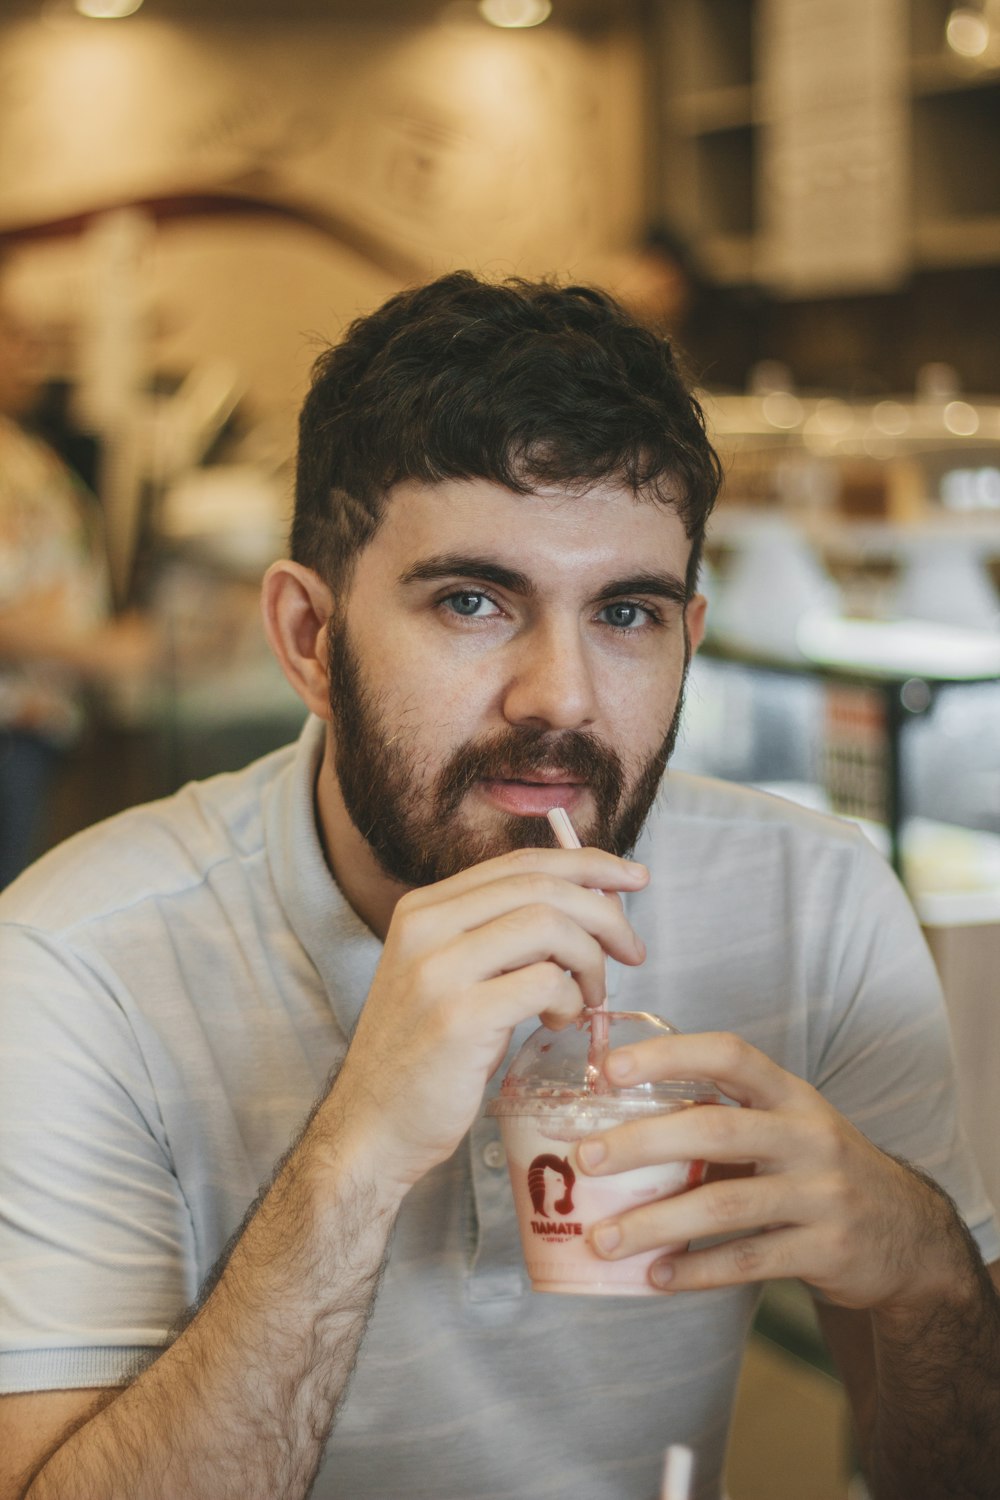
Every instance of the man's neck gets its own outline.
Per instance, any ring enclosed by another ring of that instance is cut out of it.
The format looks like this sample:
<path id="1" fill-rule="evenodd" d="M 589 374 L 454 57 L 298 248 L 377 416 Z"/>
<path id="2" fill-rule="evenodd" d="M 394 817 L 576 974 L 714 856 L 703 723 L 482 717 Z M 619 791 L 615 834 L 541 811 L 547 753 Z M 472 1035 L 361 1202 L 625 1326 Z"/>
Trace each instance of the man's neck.
<path id="1" fill-rule="evenodd" d="M 384 941 L 397 902 L 408 888 L 388 877 L 379 865 L 370 848 L 351 820 L 343 801 L 333 762 L 332 747 L 328 736 L 317 775 L 314 803 L 318 833 L 328 867 L 349 905 L 379 939 Z"/>

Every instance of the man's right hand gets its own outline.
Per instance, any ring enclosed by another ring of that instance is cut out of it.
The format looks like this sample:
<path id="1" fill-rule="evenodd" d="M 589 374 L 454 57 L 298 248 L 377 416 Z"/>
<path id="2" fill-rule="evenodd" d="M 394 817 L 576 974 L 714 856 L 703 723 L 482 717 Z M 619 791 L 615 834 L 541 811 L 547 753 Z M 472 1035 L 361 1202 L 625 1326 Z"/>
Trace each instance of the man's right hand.
<path id="1" fill-rule="evenodd" d="M 506 1054 L 514 1027 L 532 1016 L 557 1029 L 605 998 L 605 955 L 634 966 L 644 961 L 645 947 L 627 920 L 620 901 L 602 894 L 641 889 L 649 877 L 645 868 L 599 850 L 526 849 L 491 859 L 437 884 L 408 893 L 398 903 L 386 939 L 385 950 L 344 1063 L 328 1102 L 337 1133 L 346 1131 L 375 1164 L 380 1187 L 401 1193 L 454 1151 L 479 1110 L 485 1085 Z"/>

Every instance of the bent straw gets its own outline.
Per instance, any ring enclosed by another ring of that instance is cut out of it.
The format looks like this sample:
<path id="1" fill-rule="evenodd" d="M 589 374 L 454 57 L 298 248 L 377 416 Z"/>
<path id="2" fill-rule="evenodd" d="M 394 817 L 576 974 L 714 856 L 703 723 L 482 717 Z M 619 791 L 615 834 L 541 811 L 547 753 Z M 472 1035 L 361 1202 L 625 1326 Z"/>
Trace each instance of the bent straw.
<path id="1" fill-rule="evenodd" d="M 605 993 L 599 1008 L 591 1009 L 591 1045 L 589 1062 L 595 1073 L 595 1082 L 600 1079 L 603 1062 L 607 1052 L 609 1031 L 606 1012 L 607 998 L 607 961 L 605 958 Z M 559 845 L 565 849 L 580 849 L 582 845 L 566 810 L 560 806 L 548 810 L 547 817 Z"/>
<path id="2" fill-rule="evenodd" d="M 661 1500 L 690 1500 L 694 1461 L 693 1451 L 687 1446 L 676 1444 L 670 1446 L 666 1449 Z"/>

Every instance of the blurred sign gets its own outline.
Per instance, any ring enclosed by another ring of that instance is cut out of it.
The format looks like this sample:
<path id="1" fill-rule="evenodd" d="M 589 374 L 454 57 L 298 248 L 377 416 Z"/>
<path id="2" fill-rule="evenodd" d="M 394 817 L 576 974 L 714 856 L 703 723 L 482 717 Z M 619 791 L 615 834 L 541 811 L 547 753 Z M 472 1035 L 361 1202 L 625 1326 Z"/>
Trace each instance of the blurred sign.
<path id="1" fill-rule="evenodd" d="M 764 240 L 761 272 L 779 293 L 797 296 L 884 289 L 899 283 L 907 269 L 908 117 L 906 86 L 907 17 L 905 0 L 763 0 L 758 38 L 760 60 L 760 171 Z"/>
<path id="2" fill-rule="evenodd" d="M 843 816 L 866 819 L 883 825 L 889 822 L 889 790 L 887 752 L 888 729 L 883 696 L 876 688 L 832 682 L 825 684 L 825 726 L 823 764 L 824 785 L 833 810 Z"/>

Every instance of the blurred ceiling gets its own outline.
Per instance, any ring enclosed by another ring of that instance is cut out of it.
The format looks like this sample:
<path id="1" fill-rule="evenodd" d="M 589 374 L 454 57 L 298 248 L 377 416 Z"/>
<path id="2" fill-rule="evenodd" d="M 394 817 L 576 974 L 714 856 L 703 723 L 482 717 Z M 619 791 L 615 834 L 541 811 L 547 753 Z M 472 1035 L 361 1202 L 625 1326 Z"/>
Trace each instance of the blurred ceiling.
<path id="1" fill-rule="evenodd" d="M 441 17 L 444 12 L 475 14 L 474 0 L 145 0 L 139 15 L 152 18 L 209 23 L 250 21 L 279 23 L 301 21 L 344 20 L 358 22 L 426 23 Z M 552 20 L 583 28 L 600 27 L 627 22 L 648 12 L 657 0 L 553 0 Z M 0 0 L 0 20 L 38 18 L 52 9 L 72 10 L 72 0 Z"/>

